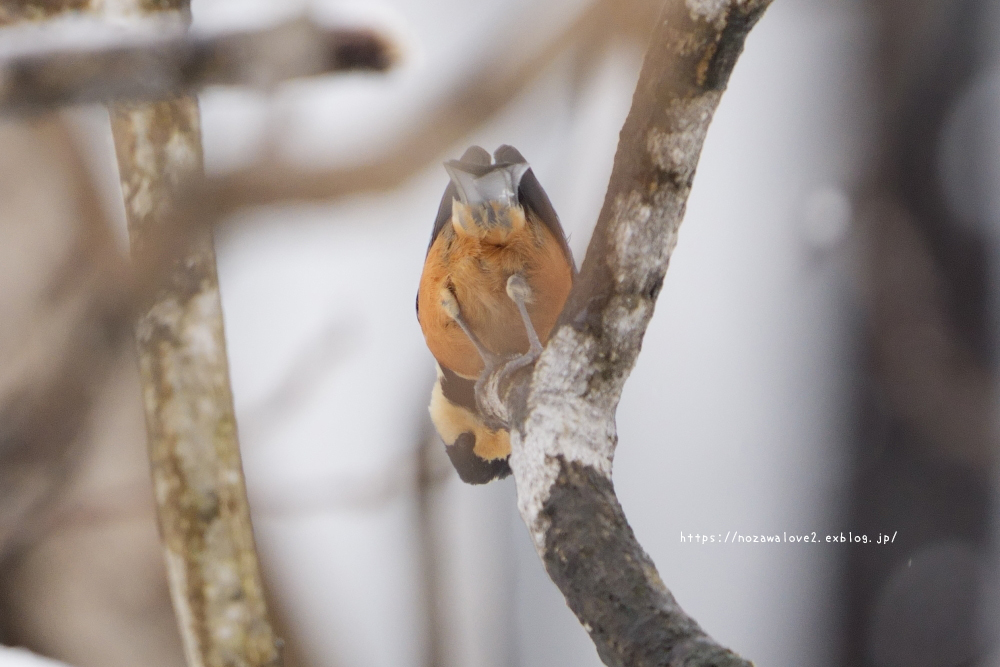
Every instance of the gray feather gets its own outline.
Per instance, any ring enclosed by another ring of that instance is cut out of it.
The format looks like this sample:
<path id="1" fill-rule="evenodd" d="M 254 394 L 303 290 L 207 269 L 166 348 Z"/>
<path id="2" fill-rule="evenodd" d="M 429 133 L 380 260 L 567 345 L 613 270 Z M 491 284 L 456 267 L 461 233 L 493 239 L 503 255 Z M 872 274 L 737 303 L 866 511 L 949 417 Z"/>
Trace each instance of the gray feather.
<path id="1" fill-rule="evenodd" d="M 452 160 L 445 163 L 444 165 L 458 193 L 460 201 L 466 205 L 475 206 L 494 201 L 506 206 L 518 206 L 517 192 L 522 177 L 529 170 L 529 165 L 524 162 L 512 164 L 500 164 L 487 167 L 469 164 L 465 162 Z"/>

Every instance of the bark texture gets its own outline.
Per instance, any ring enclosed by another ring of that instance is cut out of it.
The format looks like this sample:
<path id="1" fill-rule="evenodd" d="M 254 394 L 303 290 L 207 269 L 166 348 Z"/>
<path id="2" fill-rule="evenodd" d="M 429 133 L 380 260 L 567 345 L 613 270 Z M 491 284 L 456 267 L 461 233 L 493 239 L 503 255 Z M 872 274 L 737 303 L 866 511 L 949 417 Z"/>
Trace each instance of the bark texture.
<path id="1" fill-rule="evenodd" d="M 0 27 L 24 21 L 40 21 L 69 12 L 91 13 L 98 12 L 99 0 L 1 0 L 0 5 Z"/>
<path id="2" fill-rule="evenodd" d="M 229 377 L 214 251 L 210 229 L 196 231 L 137 320 L 136 333 L 154 489 L 172 596 L 189 667 L 206 667 L 276 665 L 280 659 L 277 642 L 267 615 L 241 465 Z M 157 227 L 168 217 L 172 196 L 179 184 L 201 170 L 202 159 L 197 101 L 191 97 L 112 109 L 112 121 L 134 261 L 141 264 L 155 247 L 148 241 L 162 236 Z"/>
<path id="3" fill-rule="evenodd" d="M 480 397 L 485 408 L 501 408 L 513 415 L 511 464 L 517 484 L 519 509 L 547 570 L 594 641 L 601 659 L 610 666 L 683 665 L 746 665 L 751 664 L 714 642 L 677 604 L 632 533 L 616 497 L 611 480 L 612 459 L 617 442 L 615 413 L 624 382 L 635 362 L 669 263 L 707 129 L 748 33 L 769 4 L 769 0 L 668 0 L 649 47 L 628 118 L 623 128 L 606 199 L 579 276 L 555 330 L 532 375 L 503 393 Z"/>
<path id="4" fill-rule="evenodd" d="M 247 85 L 265 89 L 291 78 L 356 70 L 382 71 L 390 67 L 394 59 L 394 49 L 385 39 L 369 31 L 323 29 L 306 20 L 298 20 L 265 30 L 207 38 L 180 35 L 167 39 L 144 31 L 141 38 L 132 37 L 129 44 L 122 44 L 120 36 L 113 44 L 87 49 L 67 49 L 59 43 L 43 43 L 28 53 L 0 61 L 0 113 L 31 113 L 66 105 L 91 102 L 144 101 L 172 98 L 212 85 Z M 176 21 L 159 27 L 166 33 L 176 29 Z"/>
<path id="5" fill-rule="evenodd" d="M 214 249 L 210 230 L 204 228 L 188 236 L 142 309 L 135 327 L 155 496 L 173 602 L 189 667 L 277 665 L 280 661 L 279 646 L 267 615 L 243 477 L 230 387 Z M 202 172 L 202 158 L 199 115 L 196 98 L 184 97 L 167 101 L 114 107 L 110 109 L 134 262 L 140 266 L 161 252 L 156 241 L 167 235 L 172 201 L 181 185 Z M 141 3 L 134 8 L 140 13 L 161 9 Z M 186 14 L 187 7 L 164 7 Z"/>

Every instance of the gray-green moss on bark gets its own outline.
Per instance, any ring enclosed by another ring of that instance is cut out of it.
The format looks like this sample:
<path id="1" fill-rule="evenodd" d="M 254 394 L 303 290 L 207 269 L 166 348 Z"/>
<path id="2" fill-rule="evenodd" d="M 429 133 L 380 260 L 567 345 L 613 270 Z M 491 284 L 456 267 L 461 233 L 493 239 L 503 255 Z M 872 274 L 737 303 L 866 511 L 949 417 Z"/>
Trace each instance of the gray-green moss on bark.
<path id="1" fill-rule="evenodd" d="M 624 383 L 635 362 L 673 251 L 707 130 L 748 33 L 771 0 L 668 0 L 649 47 L 628 118 L 623 128 L 606 199 L 579 276 L 549 342 L 530 377 L 519 378 L 505 393 L 479 397 L 485 409 L 500 405 L 513 417 L 511 466 L 517 483 L 519 509 L 545 566 L 592 639 L 606 665 L 746 665 L 751 664 L 714 642 L 677 604 L 635 538 L 614 493 L 610 472 L 617 440 L 615 414 Z"/>

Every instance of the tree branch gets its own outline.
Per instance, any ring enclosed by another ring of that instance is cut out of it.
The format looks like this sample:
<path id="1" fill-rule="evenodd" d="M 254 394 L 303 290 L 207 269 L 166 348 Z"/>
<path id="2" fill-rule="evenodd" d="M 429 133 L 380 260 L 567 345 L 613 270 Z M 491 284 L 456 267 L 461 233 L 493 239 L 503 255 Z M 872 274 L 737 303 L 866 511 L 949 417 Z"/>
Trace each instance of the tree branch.
<path id="1" fill-rule="evenodd" d="M 211 228 L 205 227 L 178 230 L 185 241 L 164 249 L 162 240 L 172 235 L 173 210 L 179 189 L 200 175 L 202 168 L 200 117 L 196 98 L 184 97 L 167 101 L 115 106 L 110 111 L 134 264 L 169 267 L 164 273 L 155 273 L 136 325 L 136 342 L 145 411 L 154 490 L 172 600 L 189 667 L 272 666 L 281 664 L 280 645 L 268 613 L 255 545 L 237 436 Z M 144 0 L 132 0 L 135 12 L 155 15 L 158 8 L 147 6 Z M 187 13 L 187 0 L 179 0 L 166 11 Z"/>
<path id="2" fill-rule="evenodd" d="M 212 85 L 248 85 L 267 89 L 286 79 L 355 70 L 383 71 L 389 68 L 395 58 L 393 46 L 383 37 L 369 31 L 324 29 L 303 18 L 265 30 L 202 38 L 184 35 L 166 39 L 147 35 L 137 43 L 112 45 L 89 49 L 67 49 L 59 42 L 42 45 L 42 50 L 0 61 L 0 114 L 36 112 L 75 103 L 130 101 L 149 101 L 176 97 Z"/>
<path id="3" fill-rule="evenodd" d="M 95 12 L 102 3 L 98 0 L 0 0 L 0 27 L 27 21 L 39 21 L 70 12 L 87 13 Z"/>
<path id="4" fill-rule="evenodd" d="M 554 332 L 529 381 L 519 377 L 511 387 L 479 397 L 483 408 L 496 414 L 511 414 L 512 469 L 517 483 L 519 509 L 547 570 L 594 641 L 601 659 L 609 666 L 682 665 L 750 665 L 715 642 L 678 606 L 630 529 L 611 483 L 612 459 L 617 442 L 615 414 L 624 382 L 635 362 L 669 263 L 707 129 L 749 32 L 771 0 L 668 0 L 655 32 L 621 137 L 605 202 L 579 276 Z"/>
<path id="5" fill-rule="evenodd" d="M 172 597 L 189 667 L 221 667 L 232 664 L 254 666 L 279 664 L 280 656 L 266 607 L 253 537 L 236 430 L 211 229 L 203 228 L 192 234 L 138 318 L 136 336 L 155 494 Z M 172 101 L 113 108 L 111 115 L 134 262 L 143 266 L 160 237 L 177 185 L 202 169 L 198 103 L 191 97 Z"/>

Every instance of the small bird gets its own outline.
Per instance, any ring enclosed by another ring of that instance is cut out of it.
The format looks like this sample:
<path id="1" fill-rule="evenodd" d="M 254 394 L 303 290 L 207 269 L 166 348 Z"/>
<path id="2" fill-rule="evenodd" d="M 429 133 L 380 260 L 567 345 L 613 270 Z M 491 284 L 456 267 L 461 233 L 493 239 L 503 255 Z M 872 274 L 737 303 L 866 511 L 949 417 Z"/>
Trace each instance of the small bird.
<path id="1" fill-rule="evenodd" d="M 499 368 L 506 375 L 537 360 L 569 294 L 576 271 L 569 245 L 552 204 L 520 152 L 504 144 L 492 156 L 480 146 L 471 146 L 460 159 L 446 162 L 444 166 L 450 176 L 433 229 L 417 294 L 417 316 L 427 344 L 439 366 L 429 408 L 433 422 L 462 481 L 479 485 L 509 475 L 510 433 L 503 427 L 489 428 L 476 406 L 476 381 Z"/>

